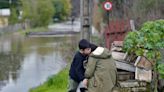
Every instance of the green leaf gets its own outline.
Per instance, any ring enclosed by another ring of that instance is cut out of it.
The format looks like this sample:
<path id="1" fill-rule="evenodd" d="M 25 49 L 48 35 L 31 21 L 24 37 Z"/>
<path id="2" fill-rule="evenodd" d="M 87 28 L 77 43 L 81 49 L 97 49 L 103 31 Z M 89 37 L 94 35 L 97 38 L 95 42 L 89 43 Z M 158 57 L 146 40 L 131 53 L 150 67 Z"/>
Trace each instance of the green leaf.
<path id="1" fill-rule="evenodd" d="M 162 64 L 158 64 L 157 68 L 159 73 L 160 73 L 160 76 L 163 80 L 164 78 L 164 64 L 160 63 Z"/>

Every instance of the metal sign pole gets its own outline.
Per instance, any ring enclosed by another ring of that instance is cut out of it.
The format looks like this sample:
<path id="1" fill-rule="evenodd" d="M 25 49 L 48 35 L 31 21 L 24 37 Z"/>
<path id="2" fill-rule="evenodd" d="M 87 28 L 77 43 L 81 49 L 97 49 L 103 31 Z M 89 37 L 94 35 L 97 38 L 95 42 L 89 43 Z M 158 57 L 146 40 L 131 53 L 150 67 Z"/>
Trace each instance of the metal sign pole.
<path id="1" fill-rule="evenodd" d="M 109 11 L 107 11 L 107 20 L 108 30 L 109 32 Z"/>

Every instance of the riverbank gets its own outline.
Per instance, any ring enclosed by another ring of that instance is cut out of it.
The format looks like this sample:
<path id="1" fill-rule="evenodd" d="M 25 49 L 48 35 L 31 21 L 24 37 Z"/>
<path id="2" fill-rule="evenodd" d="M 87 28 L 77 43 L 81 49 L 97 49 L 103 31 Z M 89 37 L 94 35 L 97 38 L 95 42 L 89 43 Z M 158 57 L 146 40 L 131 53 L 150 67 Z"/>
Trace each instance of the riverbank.
<path id="1" fill-rule="evenodd" d="M 25 35 L 31 32 L 46 32 L 50 30 L 46 27 L 38 27 L 36 28 L 29 29 L 23 30 L 18 30 L 19 33 L 23 35 Z"/>
<path id="2" fill-rule="evenodd" d="M 62 57 L 64 57 L 66 62 L 68 63 L 67 66 L 58 73 L 54 75 L 49 77 L 47 80 L 47 81 L 40 85 L 34 88 L 30 89 L 30 91 L 28 92 L 65 92 L 67 91 L 68 79 L 68 73 L 70 65 L 70 63 L 72 59 L 72 57 L 75 52 L 77 48 L 77 46 L 75 46 L 75 45 L 77 41 L 76 41 L 72 43 L 64 43 L 59 46 L 63 48 L 61 49 L 65 54 L 63 55 L 66 55 Z M 72 41 L 74 39 L 77 39 L 77 37 L 73 38 L 72 37 Z"/>
<path id="3" fill-rule="evenodd" d="M 67 53 L 68 53 L 66 57 L 65 57 L 67 62 L 68 61 L 69 61 L 67 67 L 65 68 L 61 71 L 55 75 L 54 75 L 49 78 L 48 79 L 46 82 L 37 87 L 30 90 L 29 92 L 67 92 L 68 78 L 68 73 L 70 65 L 70 63 L 72 59 L 73 53 L 77 50 L 77 46 L 76 46 L 74 45 L 78 43 L 77 42 L 77 40 L 75 41 L 76 43 L 72 43 L 74 44 L 72 47 L 72 44 L 65 44 L 61 45 L 62 48 L 63 46 L 63 51 Z M 99 37 L 93 37 L 92 35 L 92 42 L 96 44 L 100 44 L 99 45 L 103 44 L 101 40 L 102 39 L 97 38 Z M 78 38 L 78 36 L 74 38 L 71 39 L 75 39 L 74 40 Z M 72 51 L 71 54 L 70 52 L 69 54 L 70 50 Z M 67 51 L 68 49 L 69 51 Z"/>
<path id="4" fill-rule="evenodd" d="M 30 90 L 30 92 L 66 92 L 67 90 L 67 86 L 68 82 L 67 84 L 68 78 L 68 70 L 69 70 L 67 66 L 66 68 L 61 71 L 56 75 L 54 75 L 49 78 L 48 79 L 45 83 L 37 87 Z"/>
<path id="5" fill-rule="evenodd" d="M 59 72 L 56 74 L 48 78 L 47 81 L 46 81 L 42 84 L 41 85 L 31 89 L 30 90 L 29 92 L 65 92 L 67 91 L 68 77 L 68 72 L 70 65 L 71 60 L 72 62 L 72 58 L 74 54 L 77 49 L 77 45 L 76 45 L 79 39 L 79 35 L 75 35 L 77 36 L 71 37 L 72 40 L 69 42 L 65 42 L 67 43 L 60 44 L 60 48 L 61 46 L 60 51 L 63 53 L 63 57 L 66 62 L 67 62 L 67 66 Z M 65 41 L 67 40 L 65 39 L 64 39 Z"/>

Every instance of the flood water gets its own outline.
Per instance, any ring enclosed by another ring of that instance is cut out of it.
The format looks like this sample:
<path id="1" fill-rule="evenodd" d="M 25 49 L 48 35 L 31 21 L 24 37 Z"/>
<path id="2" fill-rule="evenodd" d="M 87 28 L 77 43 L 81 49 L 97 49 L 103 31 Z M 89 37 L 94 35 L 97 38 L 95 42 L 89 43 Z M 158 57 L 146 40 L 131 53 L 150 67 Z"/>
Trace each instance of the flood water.
<path id="1" fill-rule="evenodd" d="M 34 38 L 24 37 L 17 34 L 13 35 L 10 35 L 0 36 L 0 92 L 28 92 L 29 89 L 37 86 L 41 84 L 46 81 L 48 77 L 57 73 L 63 68 L 66 66 L 66 61 L 65 54 L 67 53 L 63 53 L 63 49 L 61 45 L 61 44 L 66 43 L 70 43 L 71 39 L 67 38 Z"/>

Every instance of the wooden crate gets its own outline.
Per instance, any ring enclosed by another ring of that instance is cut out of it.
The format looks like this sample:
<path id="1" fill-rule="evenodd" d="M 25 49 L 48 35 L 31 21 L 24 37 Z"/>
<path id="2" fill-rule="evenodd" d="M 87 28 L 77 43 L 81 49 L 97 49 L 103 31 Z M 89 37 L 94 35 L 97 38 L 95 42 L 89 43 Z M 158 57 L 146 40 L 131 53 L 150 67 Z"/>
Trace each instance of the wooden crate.
<path id="1" fill-rule="evenodd" d="M 136 60 L 134 65 L 137 67 L 146 69 L 147 70 L 152 70 L 152 65 L 151 61 L 150 61 L 144 57 L 142 56 L 138 56 Z"/>
<path id="2" fill-rule="evenodd" d="M 136 67 L 135 78 L 137 80 L 142 81 L 151 82 L 152 80 L 152 70 L 147 70 Z"/>

